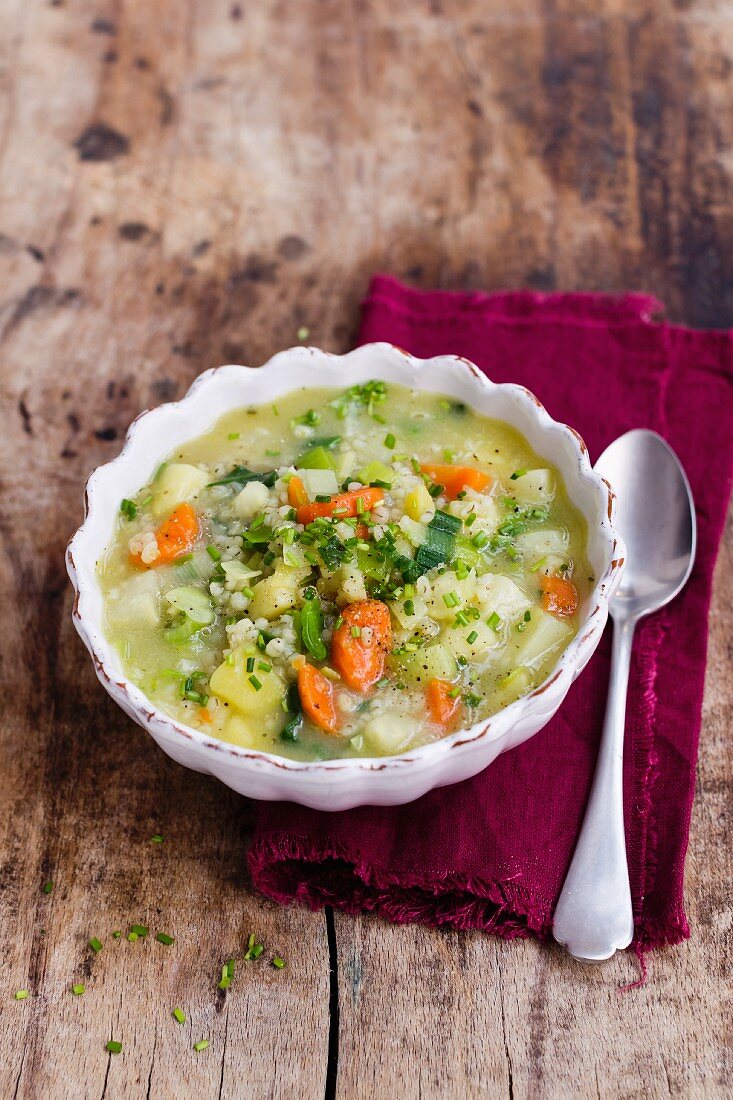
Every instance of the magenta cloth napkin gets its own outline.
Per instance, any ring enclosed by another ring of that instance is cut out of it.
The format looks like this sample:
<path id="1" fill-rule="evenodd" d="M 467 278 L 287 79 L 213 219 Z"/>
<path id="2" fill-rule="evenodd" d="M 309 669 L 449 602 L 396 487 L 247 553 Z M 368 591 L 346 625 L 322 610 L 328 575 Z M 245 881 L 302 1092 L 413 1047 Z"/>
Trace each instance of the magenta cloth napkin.
<path id="1" fill-rule="evenodd" d="M 630 688 L 625 765 L 626 833 L 635 920 L 635 945 L 642 950 L 680 940 L 690 935 L 683 904 L 683 873 L 693 795 L 706 655 L 707 621 L 713 565 L 727 507 L 733 469 L 733 345 L 730 333 L 693 331 L 653 321 L 662 308 L 654 299 L 637 294 L 616 298 L 584 294 L 505 293 L 490 295 L 415 291 L 381 275 L 374 279 L 364 306 L 360 342 L 389 340 L 420 357 L 452 352 L 474 360 L 494 381 L 515 381 L 532 389 L 553 416 L 582 432 L 594 460 L 615 437 L 634 427 L 652 427 L 671 443 L 685 466 L 696 499 L 699 534 L 697 561 L 689 583 L 678 600 L 640 625 L 635 646 Z M 433 791 L 410 805 L 392 808 L 367 807 L 329 815 L 288 804 L 260 804 L 249 856 L 253 885 L 275 900 L 377 912 L 389 920 L 482 929 L 502 936 L 549 935 L 553 911 L 580 826 L 594 766 L 605 703 L 609 662 L 610 627 L 596 654 L 550 724 L 524 745 L 503 755 L 483 773 L 463 783 Z"/>

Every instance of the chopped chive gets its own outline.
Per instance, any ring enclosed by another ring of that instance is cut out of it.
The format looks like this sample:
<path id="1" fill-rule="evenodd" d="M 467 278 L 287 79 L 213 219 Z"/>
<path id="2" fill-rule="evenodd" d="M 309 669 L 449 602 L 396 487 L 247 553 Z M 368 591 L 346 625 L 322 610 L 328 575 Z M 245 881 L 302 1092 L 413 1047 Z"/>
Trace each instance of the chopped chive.
<path id="1" fill-rule="evenodd" d="M 213 545 L 209 545 L 205 548 L 207 553 L 214 562 L 221 560 L 221 554 L 219 550 Z"/>
<path id="2" fill-rule="evenodd" d="M 487 620 L 487 625 L 496 632 L 501 622 L 501 617 L 494 610 Z"/>
<path id="3" fill-rule="evenodd" d="M 472 544 L 478 549 L 482 548 L 486 545 L 488 541 L 488 537 L 484 531 L 479 531 L 471 540 Z"/>
<path id="4" fill-rule="evenodd" d="M 251 656 L 246 659 L 246 673 L 253 673 L 255 668 L 255 658 Z"/>
<path id="5" fill-rule="evenodd" d="M 468 707 L 475 708 L 479 706 L 482 701 L 481 696 L 471 693 L 467 693 L 464 697 L 464 702 Z"/>
<path id="6" fill-rule="evenodd" d="M 53 889 L 53 881 L 47 881 L 43 887 L 43 894 L 50 894 Z"/>
<path id="7" fill-rule="evenodd" d="M 376 412 L 372 412 L 371 417 L 377 422 L 383 425 L 387 423 L 386 418 L 380 414 Z"/>
<path id="8" fill-rule="evenodd" d="M 266 673 L 272 672 L 272 665 L 264 661 L 261 660 L 257 662 L 257 669 Z"/>
<path id="9" fill-rule="evenodd" d="M 20 1001 L 28 998 L 29 994 L 28 990 L 20 989 L 15 992 L 14 996 L 16 1000 Z"/>
<path id="10" fill-rule="evenodd" d="M 415 610 L 414 603 L 412 599 L 406 599 L 403 606 L 404 611 L 407 616 L 415 616 Z"/>
<path id="11" fill-rule="evenodd" d="M 277 405 L 273 403 L 272 407 L 272 411 L 275 416 L 279 416 L 279 410 Z"/>
<path id="12" fill-rule="evenodd" d="M 460 694 L 461 689 L 460 685 L 453 688 L 448 692 L 448 696 L 453 699 L 457 698 Z"/>
<path id="13" fill-rule="evenodd" d="M 455 451 L 446 448 L 443 452 L 443 458 L 446 463 L 452 463 L 455 456 Z"/>
<path id="14" fill-rule="evenodd" d="M 466 527 L 472 526 L 476 519 L 476 512 L 471 512 L 464 522 Z"/>
<path id="15" fill-rule="evenodd" d="M 249 675 L 249 681 L 255 690 L 258 691 L 262 689 L 262 684 L 260 680 L 254 675 Z"/>
<path id="16" fill-rule="evenodd" d="M 456 499 L 461 500 L 465 499 L 466 495 L 467 495 L 466 490 L 461 489 L 456 495 Z"/>
<path id="17" fill-rule="evenodd" d="M 359 638 L 361 635 L 361 628 L 357 625 L 353 625 L 351 628 L 351 636 L 354 638 Z"/>
<path id="18" fill-rule="evenodd" d="M 168 946 L 174 944 L 174 938 L 167 934 L 159 931 L 156 935 L 155 939 L 162 944 Z"/>
<path id="19" fill-rule="evenodd" d="M 275 956 L 272 961 L 272 966 L 278 969 L 282 969 L 286 966 L 285 960 L 278 956 Z"/>
<path id="20" fill-rule="evenodd" d="M 72 985 L 72 993 L 77 996 L 80 996 L 84 994 L 86 989 L 85 984 L 79 983 Z"/>
<path id="21" fill-rule="evenodd" d="M 356 502 L 356 510 L 358 515 L 363 515 L 365 511 L 364 501 L 362 497 L 357 497 Z"/>
<path id="22" fill-rule="evenodd" d="M 343 625 L 344 621 L 343 616 L 339 615 L 334 625 L 334 630 L 337 630 Z"/>
<path id="23" fill-rule="evenodd" d="M 106 1043 L 106 1050 L 111 1053 L 120 1053 L 122 1050 L 122 1043 L 118 1041 L 111 1040 Z"/>
<path id="24" fill-rule="evenodd" d="M 466 640 L 468 644 L 472 644 L 476 641 L 478 637 L 478 633 L 474 630 L 472 630 L 467 637 Z"/>
<path id="25" fill-rule="evenodd" d="M 246 598 L 251 599 L 254 597 L 254 591 L 250 586 L 246 586 L 242 588 L 242 593 Z"/>
<path id="26" fill-rule="evenodd" d="M 461 610 L 456 614 L 455 623 L 454 625 L 459 626 L 466 626 L 469 622 L 469 618 L 465 611 Z"/>
<path id="27" fill-rule="evenodd" d="M 516 480 L 524 476 L 527 472 L 527 468 L 522 468 L 513 472 L 510 476 L 510 480 Z"/>
<path id="28" fill-rule="evenodd" d="M 227 438 L 231 441 L 236 440 L 240 438 L 240 433 L 238 432 L 229 432 Z"/>
<path id="29" fill-rule="evenodd" d="M 280 455 L 281 451 L 277 449 L 266 449 L 265 454 L 270 457 L 276 457 Z"/>
<path id="30" fill-rule="evenodd" d="M 113 938 L 118 939 L 120 939 L 122 934 L 120 930 L 116 930 L 112 932 L 112 934 Z"/>
<path id="31" fill-rule="evenodd" d="M 148 935 L 148 928 L 140 924 L 133 924 L 131 927 L 131 931 L 136 934 L 140 937 L 144 937 Z"/>
<path id="32" fill-rule="evenodd" d="M 139 938 L 139 934 L 134 931 L 130 931 L 130 932 L 127 936 L 127 940 L 132 943 L 136 943 Z"/>
<path id="33" fill-rule="evenodd" d="M 446 606 L 450 608 L 456 606 L 459 602 L 452 592 L 443 594 L 443 599 Z"/>
<path id="34" fill-rule="evenodd" d="M 204 1039 L 193 1044 L 193 1048 L 195 1052 L 200 1052 L 208 1048 L 210 1044 L 208 1040 Z"/>
<path id="35" fill-rule="evenodd" d="M 178 1023 L 182 1024 L 185 1022 L 186 1018 L 185 1014 L 182 1009 L 178 1008 L 174 1008 L 171 1013 Z"/>
<path id="36" fill-rule="evenodd" d="M 259 958 L 262 953 L 264 949 L 263 944 L 257 943 L 251 948 L 251 958 L 255 959 Z"/>
<path id="37" fill-rule="evenodd" d="M 302 342 L 308 339 L 310 335 L 310 329 L 305 326 L 301 326 L 297 331 L 297 339 Z"/>
<path id="38" fill-rule="evenodd" d="M 135 519 L 137 512 L 137 507 L 134 502 L 126 498 L 123 498 L 120 504 L 120 511 L 128 521 Z"/>
<path id="39" fill-rule="evenodd" d="M 95 953 L 99 953 L 102 949 L 103 945 L 101 941 L 96 937 L 92 937 L 89 941 L 89 945 Z"/>
<path id="40" fill-rule="evenodd" d="M 384 446 L 393 451 L 396 445 L 396 440 L 394 434 L 390 432 L 386 436 L 384 440 Z"/>
<path id="41" fill-rule="evenodd" d="M 531 612 L 529 610 L 525 611 L 525 612 L 523 617 L 525 622 L 529 622 L 531 619 Z"/>
<path id="42" fill-rule="evenodd" d="M 540 569 L 547 563 L 547 556 L 543 556 L 530 568 L 530 572 L 533 573 L 537 572 Z"/>
<path id="43" fill-rule="evenodd" d="M 156 833 L 151 836 L 151 842 L 158 844 L 163 843 L 164 837 L 160 834 Z"/>

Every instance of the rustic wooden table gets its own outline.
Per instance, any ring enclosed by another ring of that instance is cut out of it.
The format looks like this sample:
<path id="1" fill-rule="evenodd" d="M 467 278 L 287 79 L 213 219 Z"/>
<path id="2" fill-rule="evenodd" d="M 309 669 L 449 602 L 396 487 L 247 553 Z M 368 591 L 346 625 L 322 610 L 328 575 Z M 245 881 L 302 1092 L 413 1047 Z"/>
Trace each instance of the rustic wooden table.
<path id="1" fill-rule="evenodd" d="M 672 316 L 702 326 L 733 324 L 730 73 L 733 62 L 733 19 L 723 2 L 487 0 L 299 0 L 155 0 L 6 0 L 0 7 L 0 212 L 2 424 L 2 705 L 0 709 L 0 1095 L 28 1097 L 390 1096 L 717 1096 L 731 1083 L 731 653 L 729 635 L 733 541 L 728 537 L 716 575 L 704 724 L 686 885 L 693 939 L 653 957 L 649 985 L 621 996 L 617 988 L 638 975 L 633 955 L 592 970 L 573 963 L 558 949 L 272 906 L 248 890 L 245 803 L 216 782 L 173 765 L 105 696 L 72 628 L 62 548 L 81 516 L 81 487 L 91 468 L 116 454 L 128 423 L 139 409 L 182 394 L 198 371 L 223 361 L 260 362 L 309 327 L 312 342 L 340 351 L 351 345 L 369 273 L 386 268 L 418 284 L 457 287 L 646 288 L 667 301 Z M 284 971 L 261 962 L 241 968 L 227 997 L 215 989 L 219 969 L 252 932 L 288 960 Z M 135 920 L 173 933 L 175 946 L 111 939 Z M 120 1056 L 104 1052 L 110 1037 L 125 1042 Z M 86 945 L 91 934 L 105 942 L 97 958 Z M 173 1006 L 186 1010 L 185 1025 L 171 1019 Z"/>

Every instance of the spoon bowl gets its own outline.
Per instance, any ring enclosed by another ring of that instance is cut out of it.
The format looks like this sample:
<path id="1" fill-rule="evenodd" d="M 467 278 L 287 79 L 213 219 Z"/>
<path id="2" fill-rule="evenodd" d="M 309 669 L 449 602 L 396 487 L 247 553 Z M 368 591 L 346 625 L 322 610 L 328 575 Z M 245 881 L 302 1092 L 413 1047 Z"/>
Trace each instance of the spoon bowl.
<path id="1" fill-rule="evenodd" d="M 662 607 L 677 595 L 688 579 L 694 560 L 696 545 L 696 525 L 690 485 L 677 457 L 662 437 L 651 431 L 641 429 L 628 432 L 609 445 L 594 467 L 611 485 L 617 493 L 616 526 L 626 543 L 627 559 L 621 582 L 610 605 L 610 616 L 637 619 Z"/>

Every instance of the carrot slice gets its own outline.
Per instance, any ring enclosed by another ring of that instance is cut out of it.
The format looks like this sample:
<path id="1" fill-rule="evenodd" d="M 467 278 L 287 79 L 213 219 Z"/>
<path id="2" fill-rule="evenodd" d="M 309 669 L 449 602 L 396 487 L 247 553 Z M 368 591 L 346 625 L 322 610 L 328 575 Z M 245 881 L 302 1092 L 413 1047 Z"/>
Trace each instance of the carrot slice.
<path id="1" fill-rule="evenodd" d="M 293 475 L 288 484 L 288 499 L 291 506 L 297 508 L 307 505 L 309 500 L 303 481 L 298 475 Z"/>
<path id="2" fill-rule="evenodd" d="M 392 632 L 389 609 L 385 604 L 377 600 L 364 600 L 350 605 L 342 611 L 343 622 L 333 634 L 331 650 L 331 663 L 348 686 L 361 693 L 366 693 L 383 676 L 386 656 L 392 647 Z"/>
<path id="3" fill-rule="evenodd" d="M 454 723 L 461 706 L 460 696 L 451 696 L 455 686 L 448 681 L 440 679 L 432 679 L 428 685 L 426 693 L 428 710 L 432 722 L 443 730 L 448 731 Z"/>
<path id="4" fill-rule="evenodd" d="M 198 716 L 200 721 L 206 724 L 210 724 L 213 721 L 211 713 L 207 707 L 200 707 L 198 711 Z"/>
<path id="5" fill-rule="evenodd" d="M 299 669 L 297 683 L 302 708 L 307 717 L 319 728 L 330 734 L 335 734 L 338 730 L 338 716 L 334 699 L 333 685 L 319 669 L 305 662 Z"/>
<path id="6" fill-rule="evenodd" d="M 370 535 L 370 530 L 366 524 L 361 524 L 361 523 L 356 526 L 355 530 L 355 534 L 358 539 L 362 541 L 368 540 Z"/>
<path id="7" fill-rule="evenodd" d="M 541 575 L 540 580 L 542 591 L 542 606 L 544 610 L 560 617 L 567 617 L 574 614 L 578 606 L 578 593 L 576 587 L 571 581 L 561 577 Z"/>
<path id="8" fill-rule="evenodd" d="M 364 488 L 332 496 L 329 501 L 318 501 L 298 507 L 296 515 L 297 522 L 304 525 L 311 523 L 317 518 L 334 516 L 338 512 L 337 519 L 356 517 L 359 513 L 359 506 L 362 512 L 371 511 L 384 496 L 383 491 L 377 487 L 364 487 Z M 362 505 L 357 504 L 361 499 Z"/>
<path id="9" fill-rule="evenodd" d="M 465 466 L 423 464 L 420 469 L 437 484 L 443 486 L 446 494 L 450 499 L 455 499 L 462 490 L 470 488 L 480 492 L 492 485 L 494 480 L 491 476 L 476 468 Z"/>
<path id="10" fill-rule="evenodd" d="M 186 502 L 178 505 L 167 519 L 160 524 L 155 533 L 159 553 L 157 558 L 146 567 L 155 567 L 162 564 L 168 564 L 184 553 L 188 552 L 194 544 L 199 533 L 199 525 L 197 515 L 193 507 Z M 131 559 L 135 565 L 146 566 L 139 554 L 132 554 Z"/>

